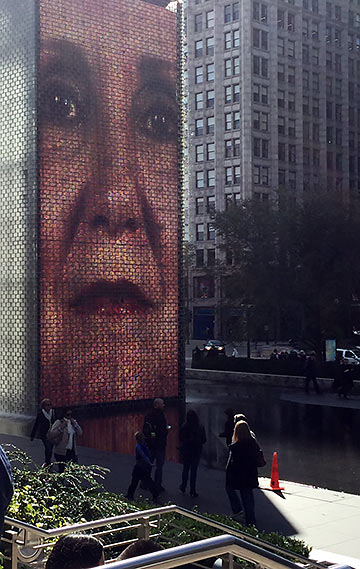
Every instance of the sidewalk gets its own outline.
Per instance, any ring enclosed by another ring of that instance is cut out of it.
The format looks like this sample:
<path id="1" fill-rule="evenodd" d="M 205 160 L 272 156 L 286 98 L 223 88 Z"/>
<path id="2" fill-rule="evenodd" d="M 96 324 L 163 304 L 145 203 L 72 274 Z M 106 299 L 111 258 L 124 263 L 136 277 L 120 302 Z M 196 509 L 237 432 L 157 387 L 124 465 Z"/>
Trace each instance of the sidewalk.
<path id="1" fill-rule="evenodd" d="M 281 496 L 269 490 L 270 481 L 266 478 L 260 478 L 260 489 L 255 491 L 256 511 L 259 529 L 277 532 L 302 539 L 309 545 L 313 547 L 312 558 L 350 565 L 356 569 L 360 569 L 360 496 L 311 487 L 291 482 L 281 481 L 281 485 L 286 487 Z M 178 489 L 181 477 L 181 464 L 169 462 L 164 467 L 164 485 L 167 491 L 161 495 L 163 502 L 172 503 L 191 509 L 196 505 L 201 513 L 209 512 L 227 514 L 231 514 L 224 486 L 224 472 L 219 470 L 211 470 L 203 466 L 199 467 L 198 480 L 199 497 L 195 499 L 181 493 Z M 98 464 L 111 470 L 105 481 L 106 488 L 110 491 L 125 493 L 129 484 L 134 460 L 131 456 L 79 447 L 79 461 L 84 464 Z M 32 443 L 29 439 L 4 434 L 0 434 L 0 444 L 12 444 L 25 451 L 38 463 L 43 462 L 43 452 L 42 443 L 37 440 Z"/>

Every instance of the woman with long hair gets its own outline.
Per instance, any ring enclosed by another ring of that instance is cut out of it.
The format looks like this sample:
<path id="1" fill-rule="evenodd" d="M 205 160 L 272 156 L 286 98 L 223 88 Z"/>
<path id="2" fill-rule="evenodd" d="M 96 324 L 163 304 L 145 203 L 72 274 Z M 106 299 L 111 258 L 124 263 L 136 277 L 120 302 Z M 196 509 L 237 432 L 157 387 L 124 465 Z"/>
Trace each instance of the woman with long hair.
<path id="1" fill-rule="evenodd" d="M 198 414 L 193 410 L 189 410 L 187 413 L 185 422 L 180 429 L 180 451 L 181 459 L 183 464 L 182 481 L 179 489 L 185 494 L 189 475 L 190 472 L 190 494 L 193 498 L 198 496 L 196 490 L 196 481 L 198 465 L 200 460 L 203 445 L 206 441 L 206 436 L 204 427 L 200 424 Z"/>
<path id="2" fill-rule="evenodd" d="M 235 424 L 232 442 L 229 446 L 230 452 L 226 468 L 226 489 L 234 517 L 240 519 L 244 508 L 246 525 L 256 525 L 255 514 L 255 506 L 253 492 L 253 488 L 258 487 L 258 482 L 257 461 L 260 448 L 256 440 L 252 435 L 249 426 L 247 422 L 242 420 Z M 240 501 L 237 490 L 239 490 L 241 501 Z"/>

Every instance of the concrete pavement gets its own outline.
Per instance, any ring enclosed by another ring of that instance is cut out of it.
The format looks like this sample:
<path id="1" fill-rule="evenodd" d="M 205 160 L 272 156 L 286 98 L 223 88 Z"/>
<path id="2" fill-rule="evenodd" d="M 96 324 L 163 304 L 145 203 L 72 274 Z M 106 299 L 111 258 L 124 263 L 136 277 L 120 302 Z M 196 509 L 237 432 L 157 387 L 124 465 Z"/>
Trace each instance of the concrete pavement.
<path id="1" fill-rule="evenodd" d="M 346 563 L 357 569 L 360 569 L 360 496 L 322 489 L 285 481 L 280 482 L 285 488 L 281 495 L 269 490 L 270 481 L 266 478 L 260 478 L 260 489 L 255 491 L 256 511 L 259 529 L 277 532 L 302 539 L 309 545 L 313 547 L 312 558 L 338 563 Z M 164 485 L 167 491 L 161 495 L 162 502 L 171 502 L 192 510 L 196 504 L 201 513 L 209 512 L 213 513 L 230 514 L 230 509 L 224 487 L 224 471 L 209 469 L 202 465 L 199 467 L 198 481 L 199 498 L 193 499 L 188 494 L 184 495 L 179 491 L 181 472 L 181 464 L 167 462 L 164 471 Z M 125 493 L 130 480 L 132 466 L 134 461 L 133 457 L 84 447 L 79 447 L 79 461 L 84 464 L 96 464 L 109 468 L 110 472 L 105 481 L 106 488 L 111 491 Z M 4 434 L 0 434 L 0 444 L 12 444 L 25 451 L 38 463 L 43 462 L 43 449 L 40 441 L 31 442 L 26 438 Z"/>

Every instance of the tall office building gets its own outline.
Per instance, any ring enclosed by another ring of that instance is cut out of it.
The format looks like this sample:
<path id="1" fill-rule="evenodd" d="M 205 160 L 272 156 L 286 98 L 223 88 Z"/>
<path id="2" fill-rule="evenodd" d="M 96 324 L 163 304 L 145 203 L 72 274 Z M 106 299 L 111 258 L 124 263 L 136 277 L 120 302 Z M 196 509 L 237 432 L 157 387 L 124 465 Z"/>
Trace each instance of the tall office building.
<path id="1" fill-rule="evenodd" d="M 190 239 L 196 247 L 196 266 L 189 280 L 189 308 L 192 312 L 192 337 L 224 336 L 231 320 L 231 310 L 221 305 L 221 278 L 214 279 L 206 269 L 218 260 L 231 263 L 219 246 L 212 224 L 212 211 L 226 209 L 229 204 L 253 197 L 260 200 L 269 200 L 280 187 L 296 200 L 312 188 L 334 188 L 358 197 L 360 186 L 360 0 L 239 0 L 187 0 L 187 54 L 189 138 L 189 223 Z"/>

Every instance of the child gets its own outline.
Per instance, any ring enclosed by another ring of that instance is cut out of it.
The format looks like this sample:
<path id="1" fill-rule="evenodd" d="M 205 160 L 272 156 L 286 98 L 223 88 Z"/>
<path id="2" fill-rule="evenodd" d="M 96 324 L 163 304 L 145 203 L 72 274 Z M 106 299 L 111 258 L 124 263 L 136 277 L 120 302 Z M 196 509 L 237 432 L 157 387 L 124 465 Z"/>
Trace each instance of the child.
<path id="1" fill-rule="evenodd" d="M 134 493 L 140 480 L 143 484 L 147 488 L 151 491 L 154 502 L 158 496 L 158 492 L 152 479 L 150 474 L 152 465 L 150 458 L 149 450 L 145 442 L 145 438 L 142 432 L 139 431 L 135 433 L 136 447 L 135 451 L 136 455 L 136 463 L 133 469 L 131 483 L 128 489 L 126 497 L 131 500 L 134 498 Z"/>

